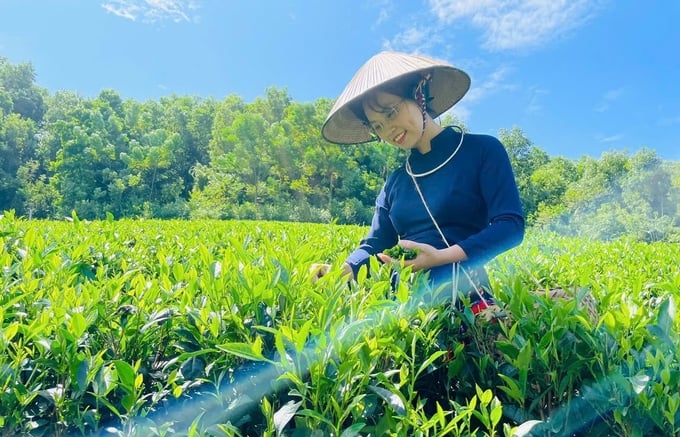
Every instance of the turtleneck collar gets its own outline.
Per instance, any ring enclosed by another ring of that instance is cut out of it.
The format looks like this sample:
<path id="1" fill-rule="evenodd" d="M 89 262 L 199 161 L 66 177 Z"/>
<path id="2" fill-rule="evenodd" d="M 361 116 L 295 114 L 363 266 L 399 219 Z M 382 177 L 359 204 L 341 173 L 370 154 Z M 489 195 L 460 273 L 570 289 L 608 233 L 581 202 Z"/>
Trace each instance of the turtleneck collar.
<path id="1" fill-rule="evenodd" d="M 419 173 L 428 171 L 434 168 L 446 160 L 453 152 L 460 140 L 461 133 L 451 127 L 447 127 L 431 139 L 431 150 L 424 154 L 416 149 L 411 149 L 409 160 L 413 173 Z"/>

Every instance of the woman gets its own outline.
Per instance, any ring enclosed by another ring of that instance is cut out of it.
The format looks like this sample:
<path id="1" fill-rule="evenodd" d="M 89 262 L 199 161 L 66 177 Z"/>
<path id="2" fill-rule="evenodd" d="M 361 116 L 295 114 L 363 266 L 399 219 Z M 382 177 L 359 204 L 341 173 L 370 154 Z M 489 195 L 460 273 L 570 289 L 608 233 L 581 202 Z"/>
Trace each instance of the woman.
<path id="1" fill-rule="evenodd" d="M 468 296 L 474 313 L 486 307 L 492 298 L 484 264 L 499 254 L 519 244 L 524 237 L 524 221 L 517 187 L 507 153 L 498 139 L 487 135 L 465 134 L 462 130 L 438 125 L 433 119 L 452 107 L 469 90 L 470 80 L 466 73 L 444 62 L 426 57 L 394 52 L 381 52 L 367 61 L 354 76 L 336 102 L 322 128 L 322 137 L 331 142 L 341 144 L 359 144 L 378 139 L 410 152 L 405 163 L 388 177 L 376 201 L 375 213 L 367 236 L 345 262 L 344 271 L 356 277 L 358 270 L 374 255 L 387 264 L 395 261 L 383 252 L 398 243 L 405 249 L 418 249 L 417 256 L 403 263 L 412 266 L 412 271 L 426 270 L 430 285 L 435 289 L 445 284 L 452 289 L 454 302 L 460 295 Z M 327 273 L 331 266 L 324 264 L 313 265 L 316 279 Z"/>

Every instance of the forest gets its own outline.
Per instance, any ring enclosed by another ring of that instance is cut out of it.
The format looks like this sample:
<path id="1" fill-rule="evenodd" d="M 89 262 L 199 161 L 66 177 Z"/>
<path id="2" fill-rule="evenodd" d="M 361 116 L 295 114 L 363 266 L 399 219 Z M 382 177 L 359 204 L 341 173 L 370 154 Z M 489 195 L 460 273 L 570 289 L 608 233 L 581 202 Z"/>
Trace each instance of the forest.
<path id="1" fill-rule="evenodd" d="M 403 163 L 405 153 L 387 144 L 373 143 L 357 146 L 339 146 L 323 141 L 319 130 L 333 102 L 323 97 L 313 102 L 294 102 L 285 89 L 270 88 L 250 103 L 233 94 L 221 99 L 173 95 L 143 102 L 122 98 L 116 90 L 103 89 L 96 98 L 85 98 L 72 91 L 49 92 L 36 83 L 37 73 L 31 63 L 13 64 L 0 56 L 0 211 L 10 211 L 29 219 L 58 219 L 75 214 L 82 219 L 125 218 L 173 219 L 242 219 L 351 224 L 369 224 L 376 196 L 388 174 Z M 517 125 L 494 132 L 506 147 L 515 172 L 527 222 L 535 227 L 568 235 L 610 240 L 625 235 L 641 241 L 680 241 L 680 163 L 661 159 L 651 146 L 634 152 L 610 150 L 597 158 L 585 155 L 576 160 L 550 155 L 531 141 Z M 467 127 L 449 114 L 441 119 L 441 124 Z"/>

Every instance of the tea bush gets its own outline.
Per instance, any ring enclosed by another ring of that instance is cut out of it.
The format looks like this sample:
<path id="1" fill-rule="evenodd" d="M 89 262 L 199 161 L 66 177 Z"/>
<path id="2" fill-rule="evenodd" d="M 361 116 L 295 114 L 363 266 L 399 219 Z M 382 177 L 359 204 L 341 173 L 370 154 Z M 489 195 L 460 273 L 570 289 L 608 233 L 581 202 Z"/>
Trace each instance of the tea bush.
<path id="1" fill-rule="evenodd" d="M 496 295 L 507 317 L 488 322 L 452 307 L 440 290 L 414 289 L 407 280 L 392 290 L 389 267 L 373 263 L 371 276 L 348 284 L 337 269 L 313 284 L 307 269 L 313 263 L 342 261 L 366 230 L 357 226 L 248 221 L 202 221 L 103 220 L 26 221 L 7 213 L 0 220 L 0 260 L 3 267 L 0 300 L 0 436 L 407 436 L 668 436 L 680 434 L 679 319 L 675 307 L 680 289 L 680 253 L 676 244 L 640 243 L 625 239 L 604 243 L 530 232 L 523 244 L 488 265 Z M 557 299 L 548 291 L 559 287 L 574 293 L 570 299 Z M 596 317 L 581 303 L 590 296 L 596 303 Z M 419 276 L 406 269 L 400 273 L 417 283 Z"/>

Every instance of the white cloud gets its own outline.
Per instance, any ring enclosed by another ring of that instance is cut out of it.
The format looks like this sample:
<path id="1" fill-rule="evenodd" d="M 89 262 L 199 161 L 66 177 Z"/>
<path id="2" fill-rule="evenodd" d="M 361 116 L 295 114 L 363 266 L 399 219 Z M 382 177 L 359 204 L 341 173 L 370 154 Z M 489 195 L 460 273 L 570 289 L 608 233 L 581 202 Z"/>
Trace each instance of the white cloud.
<path id="1" fill-rule="evenodd" d="M 102 3 L 102 7 L 108 12 L 123 18 L 134 21 L 138 20 L 145 23 L 152 23 L 169 20 L 175 22 L 195 22 L 198 18 L 192 13 L 200 7 L 196 1 L 192 0 L 109 0 Z"/>
<path id="2" fill-rule="evenodd" d="M 421 53 L 425 52 L 436 43 L 437 39 L 432 37 L 424 28 L 416 27 L 411 27 L 395 35 L 391 40 L 383 42 L 383 50 L 402 50 L 407 47 L 410 53 Z"/>
<path id="3" fill-rule="evenodd" d="M 598 138 L 599 142 L 604 143 L 610 143 L 619 142 L 624 139 L 624 134 L 619 133 L 619 134 L 612 135 Z"/>
<path id="4" fill-rule="evenodd" d="M 470 90 L 465 98 L 468 102 L 473 103 L 481 100 L 486 97 L 486 96 L 499 90 L 511 90 L 516 87 L 512 84 L 505 80 L 511 71 L 511 68 L 506 66 L 501 66 L 492 72 L 477 85 L 473 83 Z"/>
<path id="5" fill-rule="evenodd" d="M 466 19 L 474 26 L 482 30 L 484 34 L 484 47 L 490 50 L 501 50 L 529 48 L 539 46 L 581 25 L 591 17 L 599 7 L 601 0 L 438 0 L 428 0 L 431 11 L 443 25 Z"/>
<path id="6" fill-rule="evenodd" d="M 378 17 L 376 21 L 375 26 L 378 26 L 389 19 L 389 12 L 386 8 L 382 8 L 379 12 Z"/>
<path id="7" fill-rule="evenodd" d="M 610 90 L 604 93 L 599 103 L 595 106 L 594 110 L 597 112 L 605 112 L 609 110 L 611 103 L 619 99 L 624 93 L 624 88 L 618 88 L 616 89 Z"/>
<path id="8" fill-rule="evenodd" d="M 368 4 L 370 4 L 375 7 L 379 10 L 377 19 L 373 26 L 374 28 L 381 25 L 389 19 L 392 6 L 390 0 L 374 0 Z"/>
<path id="9" fill-rule="evenodd" d="M 469 121 L 471 117 L 474 104 L 484 99 L 490 95 L 501 90 L 512 90 L 517 87 L 507 80 L 507 76 L 511 73 L 512 69 L 506 66 L 501 66 L 492 72 L 487 76 L 478 84 L 473 83 L 470 89 L 464 98 L 448 111 L 457 118 L 465 122 Z"/>
<path id="10" fill-rule="evenodd" d="M 539 113 L 543 110 L 542 97 L 550 93 L 547 90 L 539 87 L 530 87 L 528 91 L 529 91 L 529 101 L 525 109 L 526 112 L 534 114 Z"/>

